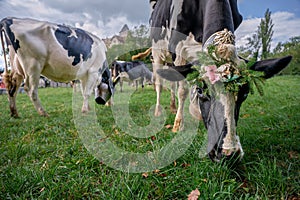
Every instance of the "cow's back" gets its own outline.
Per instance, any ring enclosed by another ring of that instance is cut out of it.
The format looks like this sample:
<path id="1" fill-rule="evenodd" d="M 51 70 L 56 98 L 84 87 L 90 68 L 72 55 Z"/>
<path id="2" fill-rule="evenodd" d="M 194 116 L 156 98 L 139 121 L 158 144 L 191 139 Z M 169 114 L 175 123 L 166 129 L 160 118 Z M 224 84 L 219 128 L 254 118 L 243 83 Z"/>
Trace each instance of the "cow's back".
<path id="1" fill-rule="evenodd" d="M 23 68 L 34 67 L 37 74 L 38 72 L 55 81 L 66 82 L 79 78 L 79 79 L 86 74 L 86 68 L 91 66 L 90 70 L 97 71 L 103 64 L 106 58 L 105 54 L 106 50 L 105 44 L 96 36 L 80 29 L 32 19 L 6 18 L 1 21 L 1 25 L 4 29 L 8 40 L 12 47 L 9 51 L 14 50 Z"/>
<path id="2" fill-rule="evenodd" d="M 2 27 L 4 28 L 9 45 L 12 45 L 15 52 L 18 53 L 22 43 L 22 51 L 26 48 L 32 50 L 27 53 L 31 54 L 33 53 L 42 52 L 37 50 L 44 46 L 40 44 L 46 43 L 45 40 L 49 43 L 53 41 L 49 36 L 54 28 L 54 24 L 48 22 L 44 22 L 31 19 L 8 18 L 4 18 L 1 22 Z"/>
<path id="3" fill-rule="evenodd" d="M 242 17 L 239 12 L 237 6 L 237 0 L 197 0 L 161 0 L 156 2 L 150 18 L 151 32 L 151 38 L 156 42 L 159 40 L 166 40 L 169 44 L 169 52 L 175 52 L 176 47 L 180 41 L 185 40 L 191 33 L 196 41 L 203 44 L 213 34 L 226 28 L 231 32 L 235 31 L 242 21 Z"/>

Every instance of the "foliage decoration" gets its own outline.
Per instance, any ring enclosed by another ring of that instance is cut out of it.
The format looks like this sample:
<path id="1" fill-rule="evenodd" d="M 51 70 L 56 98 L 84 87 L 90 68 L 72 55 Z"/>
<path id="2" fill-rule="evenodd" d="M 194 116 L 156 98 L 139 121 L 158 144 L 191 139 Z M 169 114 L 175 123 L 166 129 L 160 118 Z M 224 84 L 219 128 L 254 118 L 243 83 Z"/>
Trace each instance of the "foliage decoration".
<path id="1" fill-rule="evenodd" d="M 216 51 L 217 46 L 212 44 L 207 47 L 207 52 L 200 53 L 199 58 L 201 65 L 195 65 L 192 67 L 196 70 L 194 72 L 188 75 L 187 80 L 192 84 L 202 88 L 207 84 L 213 85 L 218 82 L 219 83 L 223 83 L 225 92 L 235 93 L 233 94 L 237 95 L 240 87 L 246 84 L 248 84 L 250 88 L 250 93 L 253 94 L 255 86 L 260 95 L 263 95 L 263 85 L 265 80 L 263 77 L 265 73 L 256 71 L 250 69 L 255 62 L 256 61 L 250 61 L 246 63 L 243 61 L 237 65 L 235 62 L 224 59 L 217 56 Z"/>

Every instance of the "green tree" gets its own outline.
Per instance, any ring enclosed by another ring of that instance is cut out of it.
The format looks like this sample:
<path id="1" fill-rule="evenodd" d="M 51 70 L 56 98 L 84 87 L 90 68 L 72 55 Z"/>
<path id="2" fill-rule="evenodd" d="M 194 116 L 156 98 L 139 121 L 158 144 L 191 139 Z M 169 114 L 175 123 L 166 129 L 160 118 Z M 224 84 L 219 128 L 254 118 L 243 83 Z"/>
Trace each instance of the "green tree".
<path id="1" fill-rule="evenodd" d="M 254 33 L 251 38 L 247 38 L 248 41 L 247 45 L 248 49 L 252 51 L 252 57 L 256 60 L 258 60 L 259 54 L 259 53 L 261 46 L 259 35 L 256 33 Z"/>
<path id="2" fill-rule="evenodd" d="M 136 47 L 144 48 L 145 46 L 149 47 L 151 44 L 150 38 L 149 35 L 149 29 L 146 25 L 142 24 L 140 26 L 136 27 L 135 26 L 133 31 L 130 31 L 133 40 L 134 40 Z"/>
<path id="3" fill-rule="evenodd" d="M 281 74 L 290 75 L 300 75 L 300 36 L 296 36 L 298 37 L 294 37 L 290 38 L 287 42 L 282 42 L 278 43 L 276 47 L 274 49 L 272 55 L 272 57 L 280 57 L 290 55 L 294 56 L 291 62 L 288 67 L 283 70 Z"/>
<path id="4" fill-rule="evenodd" d="M 132 55 L 136 55 L 140 52 L 144 52 L 145 50 L 151 46 L 151 43 L 149 35 L 149 28 L 145 25 L 141 25 L 137 27 L 136 28 L 135 26 L 133 30 L 130 30 L 128 34 L 124 44 L 116 45 L 112 46 L 108 51 L 107 56 L 109 64 L 110 63 L 114 61 L 116 59 L 126 61 L 131 61 L 131 59 Z M 149 58 L 145 60 L 142 61 L 149 62 L 150 62 Z"/>
<path id="5" fill-rule="evenodd" d="M 265 17 L 261 20 L 260 24 L 257 29 L 257 30 L 251 37 L 247 38 L 248 42 L 247 44 L 247 48 L 252 50 L 251 51 L 253 52 L 252 55 L 256 61 L 260 58 L 263 59 L 267 59 L 271 52 L 270 52 L 272 37 L 274 32 L 273 29 L 274 24 L 273 23 L 271 17 L 271 13 L 268 8 L 265 13 Z"/>
<path id="6" fill-rule="evenodd" d="M 262 59 L 266 59 L 269 56 L 270 52 L 272 37 L 274 32 L 273 29 L 274 24 L 273 23 L 271 17 L 271 13 L 268 8 L 267 11 L 265 13 L 265 18 L 261 19 L 260 25 L 258 29 L 258 35 L 261 41 L 261 45 L 262 49 L 261 57 Z"/>

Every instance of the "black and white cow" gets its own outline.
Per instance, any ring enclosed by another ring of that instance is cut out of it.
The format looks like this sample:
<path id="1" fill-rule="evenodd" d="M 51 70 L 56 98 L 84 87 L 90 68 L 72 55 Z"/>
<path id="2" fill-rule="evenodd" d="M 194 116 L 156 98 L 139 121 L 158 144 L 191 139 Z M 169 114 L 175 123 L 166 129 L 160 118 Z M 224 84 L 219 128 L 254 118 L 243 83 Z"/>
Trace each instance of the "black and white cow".
<path id="1" fill-rule="evenodd" d="M 123 81 L 132 82 L 132 80 L 135 84 L 137 90 L 138 87 L 139 80 L 142 85 L 142 88 L 144 88 L 144 84 L 146 81 L 150 83 L 152 82 L 152 72 L 150 71 L 145 63 L 141 61 L 113 61 L 112 65 L 111 66 L 112 74 L 113 78 L 120 77 L 120 90 L 122 93 L 123 89 Z"/>
<path id="2" fill-rule="evenodd" d="M 18 89 L 22 81 L 25 80 L 24 88 L 34 105 L 39 114 L 43 116 L 47 116 L 46 112 L 42 106 L 38 97 L 38 87 L 40 74 L 54 81 L 61 82 L 69 82 L 76 79 L 81 80 L 83 99 L 82 113 L 89 111 L 88 99 L 94 90 L 96 91 L 96 102 L 104 105 L 113 92 L 113 87 L 106 59 L 106 47 L 103 41 L 94 35 L 80 29 L 32 19 L 5 18 L 0 21 L 1 36 L 3 51 L 5 50 L 4 37 L 8 47 L 11 67 L 11 71 L 9 74 L 5 55 L 6 69 L 4 75 L 4 80 L 9 96 L 11 116 L 18 117 L 16 105 L 16 98 Z"/>
<path id="3" fill-rule="evenodd" d="M 175 132 L 183 128 L 183 106 L 188 94 L 188 90 L 186 82 L 182 81 L 183 77 L 173 70 L 175 69 L 185 75 L 191 72 L 193 63 L 199 63 L 199 53 L 204 51 L 209 44 L 216 45 L 216 56 L 237 66 L 245 62 L 237 56 L 234 44 L 234 32 L 238 27 L 242 21 L 242 17 L 238 11 L 237 0 L 149 0 L 153 10 L 150 18 L 153 62 L 153 71 L 156 82 L 157 101 L 155 114 L 159 115 L 161 111 L 160 102 L 160 95 L 162 88 L 162 76 L 172 81 L 179 81 L 178 96 L 178 108 L 173 128 Z M 235 93 L 227 92 L 213 93 L 209 90 L 209 95 L 202 94 L 203 88 L 198 88 L 196 95 L 199 105 L 197 106 L 199 114 L 202 118 L 208 131 L 208 143 L 207 152 L 210 157 L 215 160 L 219 160 L 223 155 L 230 156 L 243 153 L 236 129 L 240 106 L 247 96 L 249 92 L 249 83 L 239 87 L 239 93 Z M 269 78 L 287 66 L 292 57 L 286 57 L 282 59 L 276 59 L 259 62 L 252 66 L 251 70 L 261 71 L 265 72 L 265 78 Z M 214 43 L 217 37 L 222 42 L 222 35 L 231 35 L 232 42 L 221 44 Z M 167 65 L 175 66 L 171 69 L 167 70 L 161 69 Z"/>

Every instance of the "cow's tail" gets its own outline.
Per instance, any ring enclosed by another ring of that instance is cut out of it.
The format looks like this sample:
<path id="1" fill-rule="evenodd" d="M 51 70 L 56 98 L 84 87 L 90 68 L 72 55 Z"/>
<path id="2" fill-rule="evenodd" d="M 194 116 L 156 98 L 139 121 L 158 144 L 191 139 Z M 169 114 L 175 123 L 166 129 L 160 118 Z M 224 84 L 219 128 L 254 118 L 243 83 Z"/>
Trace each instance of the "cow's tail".
<path id="1" fill-rule="evenodd" d="M 153 10 L 157 2 L 157 0 L 152 0 L 148 1 L 150 2 L 151 9 Z"/>
<path id="2" fill-rule="evenodd" d="M 0 23 L 0 33 L 1 43 L 3 54 L 5 66 L 5 69 L 3 75 L 3 82 L 6 88 L 9 92 L 9 93 L 11 97 L 13 92 L 14 93 L 15 86 L 12 81 L 12 76 L 8 69 L 8 64 L 6 56 L 6 52 L 4 39 L 5 35 L 5 30 L 3 29 L 3 25 L 4 24 Z"/>
<path id="3" fill-rule="evenodd" d="M 4 39 L 5 30 L 4 32 L 3 27 L 1 23 L 0 24 L 0 31 L 1 43 L 3 54 L 5 65 L 5 71 L 8 72 L 8 65 L 6 57 L 6 53 Z"/>
<path id="4" fill-rule="evenodd" d="M 138 55 L 133 55 L 131 59 L 132 59 L 132 61 L 145 58 L 145 57 L 149 56 L 152 50 L 151 46 L 150 49 L 149 47 L 146 51 L 136 54 Z"/>

